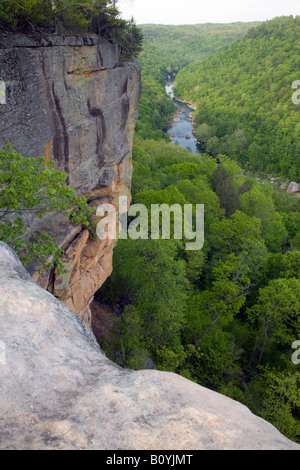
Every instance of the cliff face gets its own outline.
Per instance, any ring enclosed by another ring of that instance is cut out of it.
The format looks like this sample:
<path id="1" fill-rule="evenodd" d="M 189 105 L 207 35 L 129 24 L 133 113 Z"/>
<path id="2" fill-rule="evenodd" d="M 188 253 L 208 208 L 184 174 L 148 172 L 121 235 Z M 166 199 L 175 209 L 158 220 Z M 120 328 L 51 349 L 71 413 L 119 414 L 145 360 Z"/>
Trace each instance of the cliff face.
<path id="1" fill-rule="evenodd" d="M 0 449 L 32 450 L 130 450 L 134 449 L 151 450 L 256 450 L 277 450 L 281 449 L 300 450 L 300 446 L 288 440 L 270 424 L 254 415 L 243 405 L 174 374 L 151 370 L 133 371 L 121 369 L 106 358 L 101 351 L 89 327 L 74 313 L 43 289 L 36 285 L 8 246 L 0 241 Z"/>
<path id="2" fill-rule="evenodd" d="M 18 152 L 25 156 L 46 156 L 46 160 L 53 160 L 57 169 L 68 174 L 68 184 L 76 189 L 78 194 L 86 196 L 90 204 L 96 207 L 105 201 L 117 205 L 119 195 L 129 195 L 132 169 L 131 159 L 132 141 L 140 89 L 140 72 L 137 63 L 121 63 L 117 46 L 101 41 L 97 37 L 81 38 L 74 37 L 68 38 L 55 37 L 39 39 L 15 36 L 0 38 L 0 79 L 5 83 L 7 104 L 0 106 L 0 147 L 11 141 Z M 31 266 L 30 271 L 35 281 L 43 288 L 47 289 L 90 324 L 90 304 L 96 291 L 111 273 L 114 242 L 91 241 L 88 232 L 61 217 L 51 214 L 41 222 L 30 217 L 27 222 L 36 230 L 46 230 L 65 250 L 65 272 L 62 276 L 46 271 L 40 275 L 36 266 Z"/>

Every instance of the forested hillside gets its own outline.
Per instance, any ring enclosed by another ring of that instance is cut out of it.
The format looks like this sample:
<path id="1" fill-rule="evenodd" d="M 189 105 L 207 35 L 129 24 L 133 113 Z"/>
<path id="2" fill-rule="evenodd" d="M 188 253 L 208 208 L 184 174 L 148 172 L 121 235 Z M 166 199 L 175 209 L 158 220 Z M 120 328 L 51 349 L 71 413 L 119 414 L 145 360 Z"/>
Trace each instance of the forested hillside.
<path id="1" fill-rule="evenodd" d="M 225 153 L 250 169 L 283 175 L 297 181 L 300 177 L 300 106 L 292 102 L 293 91 L 292 84 L 300 78 L 300 17 L 281 17 L 264 23 L 248 32 L 245 37 L 203 60 L 188 66 L 177 74 L 175 93 L 196 104 L 197 110 L 195 117 L 197 123 L 196 134 L 199 140 L 205 144 L 207 150 L 213 154 Z"/>
<path id="2" fill-rule="evenodd" d="M 292 439 L 300 439 L 300 424 L 297 418 L 300 405 L 300 369 L 292 363 L 292 344 L 300 337 L 300 285 L 299 274 L 300 252 L 300 199 L 274 190 L 270 184 L 261 185 L 255 180 L 242 175 L 242 170 L 229 158 L 221 156 L 221 166 L 209 156 L 194 156 L 188 151 L 166 142 L 150 140 L 141 142 L 136 140 L 134 151 L 133 202 L 145 204 L 151 212 L 151 204 L 205 204 L 205 245 L 200 251 L 186 251 L 184 240 L 120 240 L 115 250 L 113 274 L 99 293 L 99 301 L 111 306 L 110 336 L 99 340 L 101 345 L 112 359 L 124 367 L 144 368 L 144 355 L 151 358 L 158 369 L 176 372 L 202 385 L 227 395 L 247 405 L 255 413 L 270 421 Z"/>
<path id="3" fill-rule="evenodd" d="M 140 118 L 135 130 L 141 138 L 160 138 L 164 136 L 162 129 L 169 121 L 169 117 L 173 109 L 172 104 L 166 94 L 164 87 L 167 77 L 173 78 L 178 71 L 192 62 L 205 57 L 246 34 L 255 23 L 234 23 L 232 24 L 211 24 L 176 26 L 154 25 L 143 25 L 139 26 L 144 36 L 143 50 L 138 57 L 142 72 L 142 94 L 139 105 L 139 112 Z"/>
<path id="4" fill-rule="evenodd" d="M 242 402 L 256 414 L 268 420 L 291 439 L 300 442 L 300 366 L 292 361 L 293 343 L 300 338 L 300 197 L 275 188 L 268 179 L 254 177 L 236 162 L 236 153 L 219 154 L 219 163 L 210 155 L 196 155 L 163 139 L 162 128 L 168 120 L 173 104 L 163 92 L 162 85 L 166 70 L 161 68 L 161 76 L 155 77 L 144 69 L 144 89 L 133 151 L 134 168 L 132 186 L 133 203 L 142 203 L 151 211 L 151 204 L 205 204 L 205 242 L 202 250 L 189 251 L 185 250 L 185 240 L 156 240 L 132 239 L 120 240 L 115 250 L 113 274 L 98 294 L 98 300 L 110 314 L 106 316 L 108 331 L 99 340 L 107 355 L 123 367 L 139 369 L 145 367 L 145 359 L 150 358 L 158 369 L 176 372 L 198 383 Z M 226 53 L 216 52 L 194 67 L 215 63 L 216 73 L 220 73 L 219 59 L 238 47 L 241 53 L 245 50 L 241 44 L 230 46 Z M 266 72 L 264 60 L 255 64 L 256 75 L 251 78 L 258 97 L 261 78 Z M 250 32 L 245 42 L 264 41 L 264 27 L 269 31 L 270 23 L 266 24 L 255 31 Z M 274 38 L 269 40 L 269 53 L 271 62 L 279 51 L 271 49 L 278 41 L 274 32 Z M 294 137 L 287 132 L 281 144 L 287 149 L 295 144 Z M 231 113 L 218 114 L 218 123 L 226 128 Z M 282 22 L 282 35 L 289 31 L 293 22 L 289 19 Z M 244 65 L 236 68 L 235 80 L 245 72 Z M 232 83 L 227 84 L 225 77 L 221 83 L 228 92 Z M 261 90 L 268 102 L 270 88 Z M 184 70 L 178 80 L 178 88 L 183 84 Z M 207 76 L 208 83 L 213 80 L 213 68 Z M 287 102 L 286 107 L 296 113 L 291 120 L 299 115 Z M 255 168 L 260 168 L 259 157 L 257 153 L 258 163 L 254 158 Z M 142 64 L 146 60 L 147 40 Z M 157 64 L 161 60 L 157 47 Z M 261 54 L 265 57 L 263 43 Z M 186 73 L 194 68 L 191 64 Z"/>
<path id="5" fill-rule="evenodd" d="M 226 45 L 244 36 L 252 26 L 255 26 L 259 23 L 237 23 L 227 24 L 206 24 L 175 26 L 176 25 L 139 25 L 144 35 L 144 45 L 143 50 L 139 56 L 139 61 L 145 74 L 153 76 L 161 82 L 170 74 L 176 73 L 185 66 L 206 56 L 222 48 Z"/>

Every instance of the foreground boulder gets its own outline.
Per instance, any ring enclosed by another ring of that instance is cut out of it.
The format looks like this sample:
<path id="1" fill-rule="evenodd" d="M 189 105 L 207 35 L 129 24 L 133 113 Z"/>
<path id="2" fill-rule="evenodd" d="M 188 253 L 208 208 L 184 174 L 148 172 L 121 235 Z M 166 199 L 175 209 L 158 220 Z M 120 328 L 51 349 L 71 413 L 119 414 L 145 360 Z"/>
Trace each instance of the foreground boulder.
<path id="1" fill-rule="evenodd" d="M 150 370 L 136 371 L 123 370 L 108 360 L 102 352 L 89 328 L 79 317 L 47 292 L 34 283 L 12 250 L 0 241 L 0 339 L 2 347 L 0 358 L 0 449 L 35 450 L 91 450 L 162 450 L 281 449 L 300 450 L 300 446 L 290 441 L 282 435 L 270 424 L 255 416 L 243 405 L 174 374 Z"/>

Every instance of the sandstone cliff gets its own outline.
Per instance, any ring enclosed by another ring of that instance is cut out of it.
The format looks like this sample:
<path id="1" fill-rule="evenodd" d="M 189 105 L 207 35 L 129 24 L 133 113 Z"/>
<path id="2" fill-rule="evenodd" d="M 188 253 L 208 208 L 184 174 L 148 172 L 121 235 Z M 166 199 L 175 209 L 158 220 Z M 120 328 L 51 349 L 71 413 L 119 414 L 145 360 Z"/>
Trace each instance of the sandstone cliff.
<path id="1" fill-rule="evenodd" d="M 300 450 L 300 446 L 290 441 L 279 433 L 272 425 L 255 416 L 243 405 L 174 374 L 150 370 L 136 371 L 124 370 L 115 365 L 104 356 L 89 328 L 78 315 L 72 312 L 52 295 L 35 284 L 14 253 L 8 246 L 0 241 L 0 367 L 0 449 L 83 450 L 141 450 L 200 450 L 279 449 Z"/>
<path id="2" fill-rule="evenodd" d="M 0 79 L 5 83 L 7 104 L 0 106 L 0 147 L 10 142 L 18 152 L 25 156 L 46 156 L 46 160 L 54 160 L 57 169 L 68 174 L 68 183 L 76 189 L 78 194 L 85 195 L 90 203 L 96 207 L 105 201 L 117 205 L 119 195 L 129 195 L 132 169 L 131 159 L 132 141 L 140 89 L 140 71 L 137 63 L 120 61 L 118 47 L 95 37 L 52 37 L 40 39 L 20 36 L 2 36 L 0 40 Z M 30 268 L 31 273 L 40 286 L 47 289 L 90 324 L 90 305 L 94 293 L 111 273 L 114 242 L 91 241 L 88 231 L 69 223 L 66 219 L 50 215 L 41 224 L 39 220 L 29 218 L 27 222 L 36 230 L 46 230 L 65 250 L 65 274 L 57 277 L 48 271 L 39 276 L 36 265 Z"/>

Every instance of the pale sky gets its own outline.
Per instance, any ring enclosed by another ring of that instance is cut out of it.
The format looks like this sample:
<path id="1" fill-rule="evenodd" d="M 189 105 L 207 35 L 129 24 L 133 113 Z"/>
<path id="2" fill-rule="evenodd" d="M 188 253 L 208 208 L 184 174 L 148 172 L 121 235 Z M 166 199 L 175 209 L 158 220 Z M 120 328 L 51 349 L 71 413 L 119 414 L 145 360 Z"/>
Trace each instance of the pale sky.
<path id="1" fill-rule="evenodd" d="M 269 20 L 277 16 L 300 15 L 300 0 L 118 0 L 118 7 L 122 14 L 121 17 L 125 19 L 134 18 L 137 24 L 143 24 L 148 23 L 174 25 L 205 23 L 207 22 L 218 23 L 226 23 L 240 21 L 244 22 Z"/>

